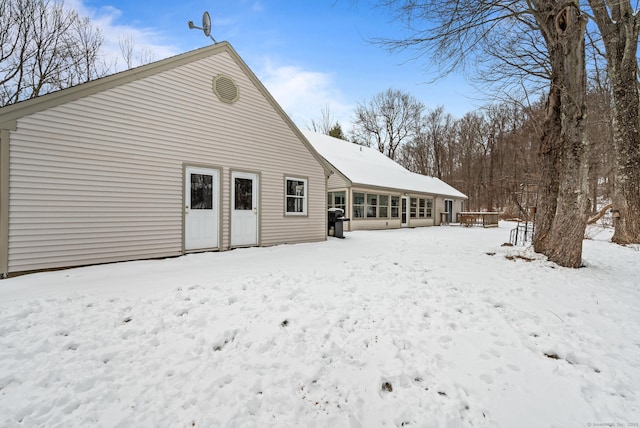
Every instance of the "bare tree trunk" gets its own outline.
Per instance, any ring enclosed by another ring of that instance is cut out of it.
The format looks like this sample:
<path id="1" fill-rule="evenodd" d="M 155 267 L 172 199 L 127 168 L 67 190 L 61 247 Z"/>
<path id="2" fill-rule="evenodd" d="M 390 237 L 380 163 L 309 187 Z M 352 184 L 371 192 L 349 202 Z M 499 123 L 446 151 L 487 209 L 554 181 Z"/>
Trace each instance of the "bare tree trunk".
<path id="1" fill-rule="evenodd" d="M 615 231 L 611 241 L 620 244 L 640 243 L 640 137 L 638 133 L 638 97 L 637 84 L 635 78 L 630 82 L 622 83 L 623 79 L 618 82 L 614 82 L 614 126 L 614 141 L 616 149 L 616 162 L 613 197 L 614 224 Z"/>
<path id="2" fill-rule="evenodd" d="M 612 199 L 615 231 L 611 241 L 621 244 L 640 243 L 640 117 L 640 97 L 638 85 L 638 66 L 637 57 L 638 37 L 640 33 L 640 18 L 628 0 L 608 3 L 604 0 L 589 0 L 606 49 L 607 68 L 613 89 L 614 118 L 613 135 L 616 157 L 616 164 L 614 174 L 614 190 Z"/>
<path id="3" fill-rule="evenodd" d="M 554 74 L 546 106 L 546 113 L 543 126 L 543 132 L 539 154 L 540 164 L 540 175 L 541 179 L 539 187 L 536 220 L 536 232 L 534 238 L 534 247 L 537 252 L 547 254 L 554 244 L 551 234 L 552 225 L 556 214 L 559 185 L 560 166 L 559 161 L 561 127 L 561 114 L 560 87 L 556 82 L 557 78 Z"/>
<path id="4" fill-rule="evenodd" d="M 585 134 L 587 113 L 586 102 L 585 33 L 587 20 L 581 12 L 579 0 L 467 1 L 462 0 L 440 1 L 384 0 L 382 4 L 396 9 L 410 31 L 410 36 L 399 40 L 382 40 L 385 45 L 394 49 L 423 46 L 445 73 L 465 66 L 470 59 L 477 60 L 479 56 L 470 54 L 475 48 L 491 53 L 495 61 L 488 60 L 485 64 L 507 64 L 507 69 L 516 69 L 517 81 L 521 84 L 524 71 L 534 78 L 548 78 L 550 69 L 552 76 L 540 157 L 542 171 L 541 194 L 538 233 L 533 247 L 548 256 L 550 260 L 567 267 L 581 266 L 582 244 L 586 222 L 586 156 L 587 148 Z M 518 48 L 534 47 L 514 63 L 512 54 L 496 50 L 493 45 L 503 39 Z M 537 30 L 544 38 L 547 52 L 537 47 Z M 524 41 L 517 36 L 532 31 L 531 37 Z M 532 62 L 539 66 L 530 68 Z M 547 58 L 551 66 L 547 68 Z"/>
<path id="5" fill-rule="evenodd" d="M 534 243 L 535 250 L 544 254 L 552 261 L 566 267 L 579 267 L 582 263 L 582 245 L 587 218 L 588 190 L 586 184 L 587 169 L 586 164 L 587 146 L 585 136 L 587 113 L 586 100 L 585 37 L 586 19 L 581 13 L 577 1 L 566 1 L 559 5 L 554 1 L 532 1 L 536 6 L 536 18 L 546 40 L 552 67 L 552 80 L 547 109 L 546 124 L 541 146 L 542 178 L 539 206 L 537 233 Z"/>

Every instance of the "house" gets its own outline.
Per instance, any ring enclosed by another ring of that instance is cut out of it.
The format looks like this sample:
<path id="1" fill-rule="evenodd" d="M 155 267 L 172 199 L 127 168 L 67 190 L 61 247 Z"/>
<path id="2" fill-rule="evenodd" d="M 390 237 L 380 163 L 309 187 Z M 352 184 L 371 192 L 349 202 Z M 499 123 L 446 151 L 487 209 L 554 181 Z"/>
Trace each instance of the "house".
<path id="1" fill-rule="evenodd" d="M 464 211 L 467 196 L 439 179 L 411 172 L 375 149 L 361 146 L 325 135 L 309 131 L 302 132 L 314 147 L 337 172 L 328 178 L 328 207 L 342 208 L 350 219 L 346 226 L 351 230 L 430 226 L 453 222 L 457 213 Z"/>
<path id="2" fill-rule="evenodd" d="M 176 256 L 196 251 L 326 240 L 326 181 L 331 170 L 230 45 L 223 42 L 0 109 L 0 274 L 129 260 Z"/>

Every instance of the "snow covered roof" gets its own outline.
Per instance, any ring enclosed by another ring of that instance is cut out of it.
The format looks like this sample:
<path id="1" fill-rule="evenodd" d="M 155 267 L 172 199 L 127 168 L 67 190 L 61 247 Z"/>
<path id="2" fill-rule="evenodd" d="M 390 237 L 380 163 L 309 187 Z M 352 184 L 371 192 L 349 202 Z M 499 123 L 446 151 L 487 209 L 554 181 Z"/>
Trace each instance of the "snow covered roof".
<path id="1" fill-rule="evenodd" d="M 423 175 L 411 172 L 375 149 L 362 146 L 308 130 L 302 130 L 302 132 L 312 145 L 329 163 L 354 184 L 391 188 L 406 191 L 411 191 L 466 199 L 467 196 L 438 178 Z"/>

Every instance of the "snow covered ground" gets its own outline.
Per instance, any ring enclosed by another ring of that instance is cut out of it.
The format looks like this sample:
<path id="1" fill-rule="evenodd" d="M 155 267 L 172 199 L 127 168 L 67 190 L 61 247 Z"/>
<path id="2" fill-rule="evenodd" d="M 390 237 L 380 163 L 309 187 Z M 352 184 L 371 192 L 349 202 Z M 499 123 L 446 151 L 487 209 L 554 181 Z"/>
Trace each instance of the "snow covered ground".
<path id="1" fill-rule="evenodd" d="M 609 244 L 611 231 L 592 229 L 584 245 L 585 268 L 573 270 L 557 267 L 528 249 L 502 246 L 514 224 L 503 223 L 496 229 L 445 227 L 347 233 L 344 240 L 331 238 L 326 242 L 197 254 L 172 259 L 123 263 L 28 275 L 0 281 L 0 426 L 123 427 L 541 427 L 638 427 L 640 422 L 640 250 Z"/>

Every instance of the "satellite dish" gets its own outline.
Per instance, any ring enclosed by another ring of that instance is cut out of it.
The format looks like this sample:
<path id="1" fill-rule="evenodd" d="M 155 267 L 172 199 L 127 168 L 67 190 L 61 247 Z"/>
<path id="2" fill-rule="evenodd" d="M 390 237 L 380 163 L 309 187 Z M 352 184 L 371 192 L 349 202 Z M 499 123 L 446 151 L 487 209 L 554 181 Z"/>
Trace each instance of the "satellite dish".
<path id="1" fill-rule="evenodd" d="M 203 30 L 203 32 L 206 37 L 210 37 L 213 41 L 216 44 L 216 40 L 211 36 L 211 19 L 209 14 L 206 10 L 203 14 L 202 19 L 202 27 L 198 27 L 194 25 L 193 21 L 188 21 L 188 25 L 189 29 L 198 29 Z"/>
<path id="2" fill-rule="evenodd" d="M 211 27 L 211 21 L 209 13 L 206 10 L 203 14 L 202 19 L 202 27 L 204 34 L 206 37 L 210 37 Z"/>

